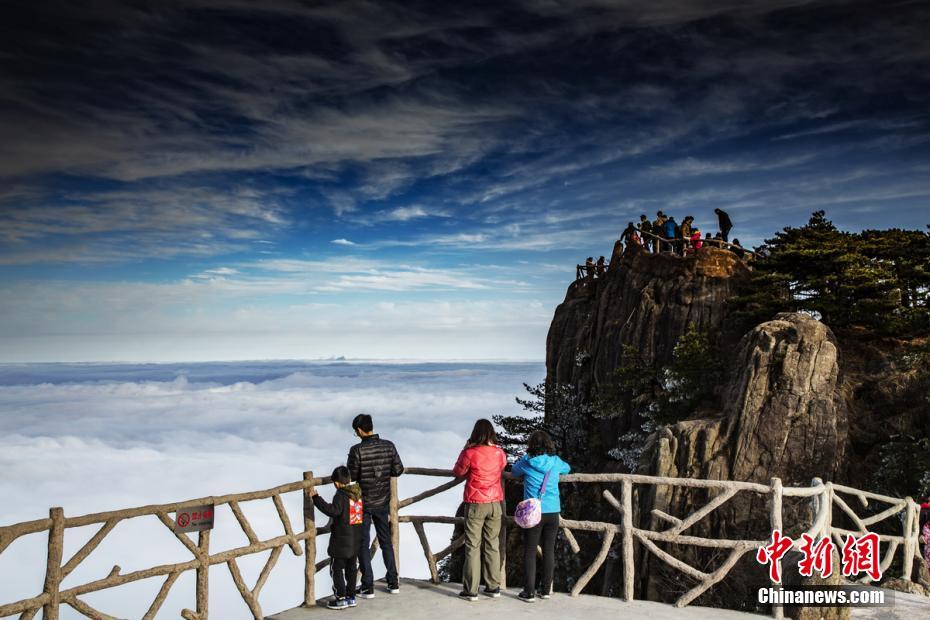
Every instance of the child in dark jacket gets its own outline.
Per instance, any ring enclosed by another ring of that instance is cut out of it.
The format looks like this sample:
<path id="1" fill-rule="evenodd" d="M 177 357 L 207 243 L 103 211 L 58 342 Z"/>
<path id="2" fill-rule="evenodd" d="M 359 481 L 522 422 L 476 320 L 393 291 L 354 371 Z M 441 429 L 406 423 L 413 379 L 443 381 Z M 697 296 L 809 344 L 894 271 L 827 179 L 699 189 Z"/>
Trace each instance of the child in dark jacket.
<path id="1" fill-rule="evenodd" d="M 362 534 L 363 514 L 363 503 L 359 485 L 351 481 L 348 469 L 344 466 L 339 466 L 332 472 L 332 480 L 337 490 L 330 505 L 317 494 L 313 494 L 313 504 L 322 512 L 333 519 L 327 552 L 331 559 L 330 570 L 333 583 L 334 598 L 326 606 L 331 609 L 343 609 L 356 606 L 357 555 Z"/>

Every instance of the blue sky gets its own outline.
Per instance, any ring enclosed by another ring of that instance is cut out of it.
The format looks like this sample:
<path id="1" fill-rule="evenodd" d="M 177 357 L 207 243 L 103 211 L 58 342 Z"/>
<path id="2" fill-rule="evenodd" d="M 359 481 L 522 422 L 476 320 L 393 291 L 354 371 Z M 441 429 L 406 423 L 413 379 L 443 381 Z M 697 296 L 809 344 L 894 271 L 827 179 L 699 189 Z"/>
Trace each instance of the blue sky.
<path id="1" fill-rule="evenodd" d="M 12 2 L 0 35 L 0 361 L 257 359 L 325 357 L 543 359 L 547 323 L 581 259 L 606 254 L 627 222 L 660 209 L 711 228 L 714 206 L 729 211 L 741 242 L 754 246 L 783 226 L 801 224 L 818 208 L 843 228 L 923 227 L 930 222 L 930 10 L 921 2 L 607 0 L 431 3 L 188 0 L 146 9 L 131 3 L 99 2 L 88 8 L 65 2 Z"/>

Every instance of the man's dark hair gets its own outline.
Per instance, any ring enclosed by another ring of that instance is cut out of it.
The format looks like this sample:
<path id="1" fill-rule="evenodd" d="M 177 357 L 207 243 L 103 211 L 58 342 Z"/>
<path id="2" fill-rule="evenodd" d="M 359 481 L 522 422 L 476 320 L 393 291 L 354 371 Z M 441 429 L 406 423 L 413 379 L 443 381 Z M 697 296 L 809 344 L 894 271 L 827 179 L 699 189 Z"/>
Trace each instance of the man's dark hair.
<path id="1" fill-rule="evenodd" d="M 557 451 L 554 443 L 550 436 L 545 431 L 535 431 L 530 437 L 528 442 L 527 453 L 531 458 L 543 454 L 550 455 L 555 455 Z"/>
<path id="2" fill-rule="evenodd" d="M 353 430 L 361 430 L 366 433 L 371 433 L 373 429 L 373 424 L 372 417 L 368 414 L 363 413 L 358 415 L 353 419 L 352 426 Z"/>
<path id="3" fill-rule="evenodd" d="M 337 482 L 341 484 L 349 484 L 351 480 L 350 474 L 348 468 L 344 466 L 337 466 L 333 471 L 331 477 L 333 482 Z"/>
<path id="4" fill-rule="evenodd" d="M 486 419 L 479 419 L 475 424 L 468 443 L 474 445 L 497 444 L 497 435 L 491 422 Z"/>

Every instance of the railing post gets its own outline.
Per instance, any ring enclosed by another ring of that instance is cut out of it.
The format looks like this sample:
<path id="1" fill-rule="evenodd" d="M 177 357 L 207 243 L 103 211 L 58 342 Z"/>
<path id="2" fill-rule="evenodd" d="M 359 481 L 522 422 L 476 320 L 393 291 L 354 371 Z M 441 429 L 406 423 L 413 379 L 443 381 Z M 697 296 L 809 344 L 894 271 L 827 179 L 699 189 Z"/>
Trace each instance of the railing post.
<path id="1" fill-rule="evenodd" d="M 902 579 L 910 581 L 916 547 L 919 535 L 918 530 L 917 506 L 911 497 L 906 497 L 906 511 L 903 535 L 904 541 L 902 572 Z"/>
<path id="2" fill-rule="evenodd" d="M 196 574 L 196 608 L 198 620 L 208 620 L 209 584 L 209 573 L 210 563 L 209 559 L 210 553 L 209 549 L 210 543 L 210 530 L 203 530 L 198 533 L 198 547 L 200 555 L 200 566 L 198 566 Z"/>
<path id="3" fill-rule="evenodd" d="M 50 508 L 49 513 L 52 523 L 49 529 L 47 555 L 47 568 L 44 588 L 44 592 L 49 596 L 49 600 L 43 607 L 43 620 L 59 620 L 61 565 L 63 549 L 64 515 L 62 507 Z"/>
<path id="4" fill-rule="evenodd" d="M 823 501 L 824 490 L 818 495 L 812 495 L 810 500 L 811 508 L 811 527 L 813 526 L 819 512 L 820 506 L 820 502 Z M 822 481 L 818 476 L 811 479 L 811 486 L 823 485 Z M 820 532 L 814 532 L 813 534 L 816 539 L 821 533 Z"/>
<path id="5" fill-rule="evenodd" d="M 773 477 L 770 482 L 771 486 L 772 499 L 770 510 L 770 524 L 773 531 L 778 530 L 783 531 L 783 490 L 782 481 L 777 477 Z M 777 620 L 781 620 L 785 617 L 782 604 L 774 604 L 772 608 L 772 616 Z M 777 571 L 781 574 L 781 560 L 776 561 Z"/>
<path id="6" fill-rule="evenodd" d="M 399 580 L 400 576 L 400 534 L 398 518 L 398 477 L 390 477 L 390 484 L 389 518 L 391 526 L 391 538 L 395 560 L 395 564 Z"/>
<path id="7" fill-rule="evenodd" d="M 316 605 L 315 591 L 316 555 L 316 536 L 315 511 L 312 499 L 314 487 L 312 483 L 304 487 L 303 500 L 304 526 L 304 532 L 310 534 L 305 540 L 305 568 L 304 572 L 305 590 L 303 607 L 312 607 Z M 305 471 L 302 476 L 304 481 L 312 481 L 314 477 L 313 471 Z"/>
<path id="8" fill-rule="evenodd" d="M 633 553 L 633 523 L 632 500 L 632 482 L 625 477 L 622 482 L 621 495 L 622 516 L 621 514 L 623 575 L 624 583 L 624 600 L 629 601 L 634 600 L 634 585 L 635 573 Z"/>

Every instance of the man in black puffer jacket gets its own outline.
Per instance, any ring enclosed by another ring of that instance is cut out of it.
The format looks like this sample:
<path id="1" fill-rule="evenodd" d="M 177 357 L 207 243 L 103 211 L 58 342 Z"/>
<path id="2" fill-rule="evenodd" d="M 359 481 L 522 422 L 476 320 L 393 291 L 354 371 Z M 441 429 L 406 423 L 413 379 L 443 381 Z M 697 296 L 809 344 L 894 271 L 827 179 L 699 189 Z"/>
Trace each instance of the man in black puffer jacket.
<path id="1" fill-rule="evenodd" d="M 374 598 L 374 581 L 370 553 L 370 526 L 373 521 L 385 565 L 388 591 L 392 594 L 399 594 L 399 583 L 389 519 L 390 479 L 402 475 L 404 467 L 393 443 L 374 434 L 372 418 L 367 414 L 359 414 L 352 422 L 353 429 L 362 441 L 350 448 L 347 463 L 352 479 L 358 482 L 361 488 L 364 507 L 364 519 L 358 557 L 362 575 L 359 596 L 367 599 Z"/>

